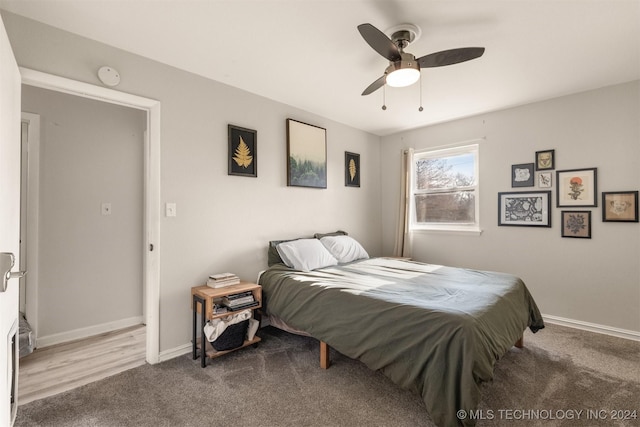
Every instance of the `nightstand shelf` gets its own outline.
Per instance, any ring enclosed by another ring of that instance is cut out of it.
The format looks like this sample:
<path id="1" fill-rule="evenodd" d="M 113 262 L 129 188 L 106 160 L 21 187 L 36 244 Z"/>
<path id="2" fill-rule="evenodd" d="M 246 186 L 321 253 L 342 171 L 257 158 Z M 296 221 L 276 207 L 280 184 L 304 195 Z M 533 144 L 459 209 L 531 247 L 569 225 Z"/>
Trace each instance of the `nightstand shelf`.
<path id="1" fill-rule="evenodd" d="M 238 312 L 214 313 L 214 301 L 229 295 L 237 294 L 243 292 L 251 291 L 255 300 L 259 304 L 250 308 L 254 316 L 257 318 L 255 310 L 262 306 L 262 291 L 261 286 L 253 283 L 245 282 L 240 282 L 239 284 L 218 288 L 213 288 L 206 285 L 191 288 L 193 320 L 192 355 L 194 360 L 201 356 L 201 366 L 206 368 L 206 361 L 207 357 L 211 359 L 221 356 L 228 353 L 251 345 L 257 345 L 261 340 L 258 336 L 254 336 L 252 340 L 245 340 L 241 346 L 229 350 L 219 351 L 214 349 L 211 344 L 204 337 L 204 328 L 208 320 L 224 318 L 235 314 Z M 202 341 L 205 345 L 204 357 L 202 356 Z M 198 314 L 200 314 L 200 323 L 199 328 L 197 320 Z M 198 338 L 198 328 L 200 335 Z"/>

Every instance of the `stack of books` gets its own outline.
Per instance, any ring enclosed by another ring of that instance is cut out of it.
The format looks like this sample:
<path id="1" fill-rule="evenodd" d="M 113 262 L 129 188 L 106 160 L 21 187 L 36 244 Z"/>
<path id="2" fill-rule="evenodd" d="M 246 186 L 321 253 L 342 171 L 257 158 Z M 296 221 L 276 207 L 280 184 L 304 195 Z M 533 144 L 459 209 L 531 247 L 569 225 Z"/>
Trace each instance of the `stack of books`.
<path id="1" fill-rule="evenodd" d="M 237 275 L 230 273 L 222 273 L 218 274 L 214 274 L 209 276 L 207 283 L 208 286 L 214 288 L 218 288 L 233 285 L 240 283 L 240 279 Z"/>
<path id="2" fill-rule="evenodd" d="M 248 291 L 239 293 L 226 296 L 222 298 L 222 305 L 226 307 L 230 311 L 236 311 L 245 309 L 256 306 L 260 303 L 254 299 L 252 291 Z"/>

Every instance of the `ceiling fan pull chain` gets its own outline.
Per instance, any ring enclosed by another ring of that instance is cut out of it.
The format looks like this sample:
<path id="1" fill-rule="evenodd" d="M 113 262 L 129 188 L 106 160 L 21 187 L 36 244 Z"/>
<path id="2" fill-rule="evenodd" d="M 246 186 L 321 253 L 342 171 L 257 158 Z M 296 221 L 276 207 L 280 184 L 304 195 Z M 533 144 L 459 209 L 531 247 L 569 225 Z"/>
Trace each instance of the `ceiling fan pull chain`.
<path id="1" fill-rule="evenodd" d="M 383 102 L 382 109 L 383 111 L 387 109 L 386 104 L 386 86 L 387 85 L 383 86 Z"/>
<path id="2" fill-rule="evenodd" d="M 420 73 L 420 105 L 418 111 L 421 112 L 423 111 L 422 100 L 422 73 Z"/>

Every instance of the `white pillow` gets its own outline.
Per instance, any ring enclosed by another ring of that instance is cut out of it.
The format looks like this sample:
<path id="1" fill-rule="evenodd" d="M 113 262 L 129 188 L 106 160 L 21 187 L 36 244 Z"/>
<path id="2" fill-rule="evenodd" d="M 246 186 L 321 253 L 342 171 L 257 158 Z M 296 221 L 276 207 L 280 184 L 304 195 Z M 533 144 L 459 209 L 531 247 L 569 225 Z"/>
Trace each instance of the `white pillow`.
<path id="1" fill-rule="evenodd" d="M 277 251 L 281 258 L 288 267 L 293 268 L 297 270 L 308 271 L 329 266 L 337 265 L 338 261 L 329 253 L 318 239 L 300 239 L 281 243 L 276 246 Z"/>
<path id="2" fill-rule="evenodd" d="M 346 263 L 360 259 L 366 259 L 370 257 L 362 246 L 356 240 L 349 236 L 344 235 L 342 236 L 329 236 L 321 238 L 320 241 L 327 249 L 338 261 L 340 263 Z"/>

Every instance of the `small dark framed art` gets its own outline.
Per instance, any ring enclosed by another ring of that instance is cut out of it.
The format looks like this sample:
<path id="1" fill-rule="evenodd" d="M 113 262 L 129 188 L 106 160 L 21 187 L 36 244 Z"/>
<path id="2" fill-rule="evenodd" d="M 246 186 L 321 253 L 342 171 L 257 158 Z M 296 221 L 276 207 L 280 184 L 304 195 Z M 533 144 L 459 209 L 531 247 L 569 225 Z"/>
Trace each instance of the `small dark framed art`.
<path id="1" fill-rule="evenodd" d="M 345 152 L 345 186 L 352 187 L 360 187 L 360 155 L 355 153 Z"/>
<path id="2" fill-rule="evenodd" d="M 562 237 L 577 238 L 591 238 L 591 211 L 561 211 L 562 229 L 561 233 Z"/>
<path id="3" fill-rule="evenodd" d="M 597 207 L 597 168 L 588 168 L 586 169 L 577 169 L 556 171 L 557 201 L 557 207 Z"/>
<path id="4" fill-rule="evenodd" d="M 602 218 L 603 222 L 639 222 L 638 191 L 620 191 L 616 192 L 602 192 Z"/>
<path id="5" fill-rule="evenodd" d="M 287 186 L 293 186 L 319 188 L 327 189 L 327 160 L 326 137 L 326 129 L 291 119 L 286 119 L 287 131 Z"/>
<path id="6" fill-rule="evenodd" d="M 512 187 L 534 187 L 534 163 L 528 163 L 526 164 L 520 164 L 512 165 Z"/>
<path id="7" fill-rule="evenodd" d="M 549 170 L 553 170 L 555 167 L 555 150 L 551 149 L 553 150 L 536 151 L 535 166 L 536 171 Z"/>
<path id="8" fill-rule="evenodd" d="M 498 226 L 526 226 L 551 227 L 551 213 L 550 209 L 551 191 L 533 191 L 529 192 L 502 192 L 498 193 L 498 211 L 499 213 Z"/>
<path id="9" fill-rule="evenodd" d="M 228 125 L 228 175 L 235 175 L 253 177 L 257 177 L 257 131 L 232 125 Z"/>

